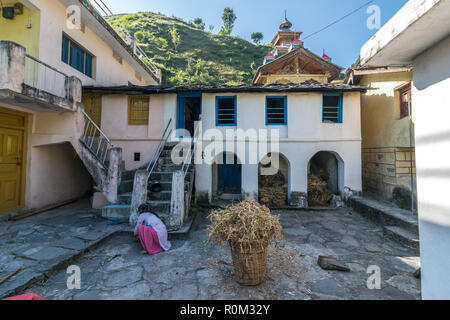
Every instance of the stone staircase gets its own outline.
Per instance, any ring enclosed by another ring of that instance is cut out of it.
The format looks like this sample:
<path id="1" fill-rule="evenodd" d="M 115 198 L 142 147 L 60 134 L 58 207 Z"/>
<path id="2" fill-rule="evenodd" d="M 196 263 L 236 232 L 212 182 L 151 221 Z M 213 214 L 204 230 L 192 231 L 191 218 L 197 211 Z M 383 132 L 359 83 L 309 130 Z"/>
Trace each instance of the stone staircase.
<path id="1" fill-rule="evenodd" d="M 409 211 L 401 209 L 390 203 L 361 197 L 350 197 L 349 203 L 355 211 L 372 221 L 382 226 L 384 234 L 391 239 L 409 248 L 418 253 L 419 251 L 418 218 Z"/>
<path id="2" fill-rule="evenodd" d="M 122 149 L 114 146 L 105 134 L 92 120 L 84 111 L 81 111 L 84 116 L 84 128 L 79 140 L 79 144 L 75 148 L 87 170 L 90 174 L 95 182 L 98 191 L 102 193 L 109 202 L 117 202 L 117 191 L 123 166 L 122 153 Z"/>
<path id="3" fill-rule="evenodd" d="M 176 144 L 174 143 L 167 143 L 164 147 L 162 151 L 155 167 L 149 178 L 147 197 L 147 202 L 166 225 L 169 225 L 169 219 L 171 207 L 172 187 L 172 180 L 174 172 L 181 170 L 183 165 L 177 165 L 172 162 L 171 155 L 172 150 Z M 121 182 L 118 188 L 118 200 L 116 204 L 105 206 L 102 210 L 102 216 L 107 219 L 112 220 L 124 220 L 128 221 L 130 215 L 132 195 L 133 191 L 134 175 L 137 170 L 122 172 Z M 189 205 L 192 193 L 192 187 L 193 181 L 191 181 L 194 176 L 194 166 L 192 163 L 186 173 L 185 180 L 184 193 L 186 205 Z M 148 189 L 156 181 L 160 182 L 161 188 L 161 192 L 152 192 Z M 187 215 L 184 221 L 186 225 L 182 228 L 190 227 L 194 217 Z"/>

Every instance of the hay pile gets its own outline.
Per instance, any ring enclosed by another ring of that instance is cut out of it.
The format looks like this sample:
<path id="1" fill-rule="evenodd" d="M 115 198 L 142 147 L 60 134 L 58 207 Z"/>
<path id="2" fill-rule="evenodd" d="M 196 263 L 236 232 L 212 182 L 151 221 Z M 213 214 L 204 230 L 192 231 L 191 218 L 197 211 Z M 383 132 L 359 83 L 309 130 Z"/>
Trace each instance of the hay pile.
<path id="1" fill-rule="evenodd" d="M 261 175 L 259 182 L 259 202 L 264 205 L 271 207 L 279 207 L 286 206 L 287 202 L 287 186 L 284 175 L 278 170 L 277 174 L 268 176 L 266 175 Z"/>
<path id="2" fill-rule="evenodd" d="M 208 218 L 212 223 L 208 228 L 208 235 L 211 240 L 213 238 L 223 245 L 226 241 L 233 244 L 249 244 L 263 240 L 266 241 L 281 239 L 281 226 L 279 222 L 279 217 L 272 215 L 267 207 L 258 203 L 252 199 L 246 199 L 236 205 L 230 206 L 224 209 L 219 209 L 211 212 Z"/>
<path id="3" fill-rule="evenodd" d="M 326 180 L 322 179 L 321 177 L 314 174 L 310 174 L 308 178 L 308 202 L 309 206 L 329 206 L 330 202 L 332 198 L 332 194 L 328 188 L 328 184 Z"/>

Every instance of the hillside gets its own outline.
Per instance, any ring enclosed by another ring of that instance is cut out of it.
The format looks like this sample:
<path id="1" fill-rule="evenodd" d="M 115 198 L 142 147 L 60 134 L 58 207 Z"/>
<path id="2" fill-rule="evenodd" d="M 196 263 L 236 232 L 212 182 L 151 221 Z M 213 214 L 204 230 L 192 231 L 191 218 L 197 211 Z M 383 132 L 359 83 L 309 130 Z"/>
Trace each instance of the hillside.
<path id="1" fill-rule="evenodd" d="M 190 84 L 226 84 L 233 85 L 251 82 L 256 69 L 262 64 L 264 57 L 271 48 L 263 45 L 257 46 L 239 37 L 219 35 L 198 29 L 194 25 L 177 18 L 168 17 L 161 14 L 146 12 L 134 14 L 126 14 L 109 17 L 109 21 L 112 26 L 122 25 L 130 35 L 134 35 L 141 47 L 156 66 L 162 70 L 163 84 L 168 85 L 192 83 Z M 177 48 L 173 45 L 170 30 L 175 26 L 180 36 L 180 42 Z"/>

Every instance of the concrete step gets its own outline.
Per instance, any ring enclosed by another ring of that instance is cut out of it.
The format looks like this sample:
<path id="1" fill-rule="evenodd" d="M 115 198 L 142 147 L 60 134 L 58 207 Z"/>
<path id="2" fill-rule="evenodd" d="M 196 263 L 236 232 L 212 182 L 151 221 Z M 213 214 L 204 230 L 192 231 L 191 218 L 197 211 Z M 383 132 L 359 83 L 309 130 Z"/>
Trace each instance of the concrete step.
<path id="1" fill-rule="evenodd" d="M 156 201 L 170 201 L 171 199 L 171 191 L 169 187 L 171 185 L 167 184 L 167 190 L 163 190 L 160 192 L 148 192 L 148 200 L 151 201 L 155 200 Z M 126 205 L 131 203 L 132 193 L 133 192 L 126 192 L 128 193 L 123 193 L 118 195 L 118 203 L 116 204 L 124 204 Z M 187 187 L 188 185 L 186 183 L 185 190 L 185 195 L 187 195 Z"/>
<path id="2" fill-rule="evenodd" d="M 197 213 L 194 214 L 186 218 L 184 222 L 182 227 L 179 230 L 169 231 L 168 234 L 169 239 L 173 240 L 176 239 L 183 240 L 187 239 L 194 223 Z"/>
<path id="3" fill-rule="evenodd" d="M 158 215 L 163 214 L 161 215 L 166 214 L 168 215 L 170 211 L 170 205 L 171 201 L 169 200 L 149 200 L 148 203 L 154 210 Z"/>
<path id="4" fill-rule="evenodd" d="M 132 192 L 133 188 L 134 180 L 132 179 L 130 180 L 122 180 L 121 183 L 118 188 L 118 193 L 120 194 L 130 192 Z"/>
<path id="5" fill-rule="evenodd" d="M 173 150 L 173 148 L 165 148 L 165 150 L 164 148 L 160 154 L 160 158 L 169 158 L 170 160 Z M 179 155 L 182 156 L 182 152 L 180 148 L 178 151 L 180 152 Z"/>
<path id="6" fill-rule="evenodd" d="M 102 217 L 109 220 L 124 220 L 129 218 L 130 214 L 130 205 L 122 204 L 113 204 L 115 205 L 110 205 L 103 207 L 102 212 Z"/>
<path id="7" fill-rule="evenodd" d="M 387 226 L 383 227 L 384 234 L 393 240 L 413 250 L 414 252 L 419 253 L 419 237 L 417 232 L 412 232 L 400 227 L 396 226 Z"/>
<path id="8" fill-rule="evenodd" d="M 130 171 L 123 171 L 121 177 L 122 181 L 127 180 L 134 180 L 134 176 L 136 171 L 134 170 Z"/>
<path id="9" fill-rule="evenodd" d="M 168 172 L 156 171 L 151 174 L 149 181 L 156 180 L 160 181 L 161 182 L 172 182 L 173 172 Z M 188 177 L 184 180 L 189 181 L 189 177 Z"/>
<path id="10" fill-rule="evenodd" d="M 171 191 L 172 187 L 172 181 L 160 181 L 161 187 L 162 189 L 160 190 L 165 191 Z M 185 189 L 186 191 L 189 185 L 189 182 L 185 182 Z"/>
<path id="11" fill-rule="evenodd" d="M 174 164 L 174 161 L 173 163 L 172 159 L 170 155 L 163 156 L 162 153 L 160 157 L 158 160 L 158 164 Z"/>
<path id="12" fill-rule="evenodd" d="M 395 205 L 388 203 L 360 197 L 353 197 L 348 201 L 355 211 L 378 224 L 382 226 L 393 226 L 400 227 L 410 232 L 418 232 L 418 217 L 409 211 L 395 207 Z"/>
<path id="13" fill-rule="evenodd" d="M 164 190 L 160 192 L 148 192 L 148 199 L 149 201 L 158 200 L 170 201 L 171 199 L 171 190 Z"/>
<path id="14" fill-rule="evenodd" d="M 156 166 L 155 167 L 155 171 L 162 172 L 174 172 L 182 169 L 183 165 L 179 165 L 171 164 L 165 163 L 167 164 L 159 164 Z"/>
<path id="15" fill-rule="evenodd" d="M 118 204 L 130 204 L 131 202 L 132 192 L 126 192 L 128 193 L 123 193 L 118 195 Z"/>

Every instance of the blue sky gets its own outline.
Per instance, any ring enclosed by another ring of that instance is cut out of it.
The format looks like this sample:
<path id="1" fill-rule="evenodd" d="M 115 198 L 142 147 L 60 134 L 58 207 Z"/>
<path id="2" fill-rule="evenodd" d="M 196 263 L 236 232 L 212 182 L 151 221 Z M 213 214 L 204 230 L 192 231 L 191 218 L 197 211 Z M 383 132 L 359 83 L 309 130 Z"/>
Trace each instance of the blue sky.
<path id="1" fill-rule="evenodd" d="M 287 9 L 288 18 L 293 24 L 293 30 L 303 32 L 302 38 L 318 30 L 368 2 L 370 0 L 286 0 L 282 1 L 270 0 L 166 0 L 162 1 L 146 0 L 103 0 L 115 14 L 120 13 L 132 13 L 142 11 L 160 12 L 166 15 L 180 17 L 187 21 L 192 20 L 197 17 L 201 17 L 206 24 L 208 30 L 209 25 L 215 25 L 214 33 L 218 32 L 222 24 L 221 15 L 224 8 L 228 6 L 234 9 L 237 18 L 232 34 L 250 40 L 251 33 L 259 31 L 264 34 L 264 44 L 271 41 L 284 17 L 284 10 Z M 332 58 L 334 63 L 346 68 L 350 66 L 357 58 L 361 47 L 377 30 L 370 30 L 365 26 L 369 15 L 364 7 L 356 13 L 326 30 L 305 40 L 305 47 L 317 54 L 322 54 L 323 49 Z M 408 0 L 374 0 L 372 4 L 379 6 L 381 10 L 381 25 L 385 24 Z"/>

